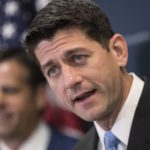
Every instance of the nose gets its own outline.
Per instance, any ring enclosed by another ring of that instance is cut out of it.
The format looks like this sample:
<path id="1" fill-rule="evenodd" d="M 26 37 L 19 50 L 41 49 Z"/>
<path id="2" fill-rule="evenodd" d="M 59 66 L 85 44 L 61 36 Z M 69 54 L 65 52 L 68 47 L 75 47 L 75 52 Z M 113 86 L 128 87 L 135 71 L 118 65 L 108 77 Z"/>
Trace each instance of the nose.
<path id="1" fill-rule="evenodd" d="M 74 67 L 70 66 L 67 66 L 63 67 L 63 71 L 62 69 L 63 75 L 63 81 L 66 89 L 74 88 L 78 86 L 82 81 L 82 77 L 79 73 Z"/>

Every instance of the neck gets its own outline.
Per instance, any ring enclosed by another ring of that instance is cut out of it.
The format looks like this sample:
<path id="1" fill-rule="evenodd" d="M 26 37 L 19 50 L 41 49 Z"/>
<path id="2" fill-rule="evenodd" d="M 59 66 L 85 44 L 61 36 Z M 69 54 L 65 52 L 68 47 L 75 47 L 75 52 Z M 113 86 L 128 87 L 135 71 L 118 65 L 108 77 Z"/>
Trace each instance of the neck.
<path id="1" fill-rule="evenodd" d="M 21 145 L 28 139 L 33 132 L 37 126 L 38 123 L 35 124 L 31 127 L 26 130 L 25 129 L 23 133 L 22 131 L 19 135 L 19 133 L 17 134 L 10 135 L 6 137 L 6 136 L 1 138 L 2 141 L 9 147 L 13 150 L 18 150 Z"/>
<path id="2" fill-rule="evenodd" d="M 132 83 L 133 79 L 132 75 L 128 75 L 128 73 L 125 77 L 124 75 L 123 82 L 123 88 L 124 86 L 122 97 L 122 99 L 119 104 L 119 101 L 118 104 L 115 105 L 114 109 L 109 112 L 104 118 L 98 121 L 95 121 L 106 131 L 111 130 L 112 126 L 113 126 L 118 115 L 126 100 L 130 90 Z"/>

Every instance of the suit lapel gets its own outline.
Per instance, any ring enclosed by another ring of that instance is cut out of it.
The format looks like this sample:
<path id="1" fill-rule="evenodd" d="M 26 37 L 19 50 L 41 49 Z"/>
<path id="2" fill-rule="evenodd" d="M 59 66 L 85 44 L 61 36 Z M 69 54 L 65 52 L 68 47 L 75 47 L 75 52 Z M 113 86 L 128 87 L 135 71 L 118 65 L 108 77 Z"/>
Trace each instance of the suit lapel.
<path id="1" fill-rule="evenodd" d="M 129 139 L 127 150 L 150 150 L 150 81 L 146 79 L 145 82 L 144 88 L 139 102 L 136 110 L 132 125 L 130 134 Z"/>

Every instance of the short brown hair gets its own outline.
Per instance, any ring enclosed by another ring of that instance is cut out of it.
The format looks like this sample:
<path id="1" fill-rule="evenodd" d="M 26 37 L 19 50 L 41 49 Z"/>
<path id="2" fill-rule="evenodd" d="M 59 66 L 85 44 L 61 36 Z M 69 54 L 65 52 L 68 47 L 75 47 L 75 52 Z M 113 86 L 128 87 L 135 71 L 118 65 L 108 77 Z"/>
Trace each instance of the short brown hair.
<path id="1" fill-rule="evenodd" d="M 110 39 L 114 34 L 113 30 L 107 17 L 103 11 L 93 2 L 89 0 L 52 0 L 46 7 L 41 10 L 33 20 L 31 24 L 30 28 L 25 40 L 25 44 L 28 50 L 33 54 L 34 54 L 34 49 L 40 41 L 46 39 L 50 39 L 55 35 L 57 31 L 62 29 L 75 27 L 80 29 L 85 32 L 86 36 L 90 38 L 99 42 L 102 46 L 108 50 L 109 50 L 108 45 L 108 43 Z"/>

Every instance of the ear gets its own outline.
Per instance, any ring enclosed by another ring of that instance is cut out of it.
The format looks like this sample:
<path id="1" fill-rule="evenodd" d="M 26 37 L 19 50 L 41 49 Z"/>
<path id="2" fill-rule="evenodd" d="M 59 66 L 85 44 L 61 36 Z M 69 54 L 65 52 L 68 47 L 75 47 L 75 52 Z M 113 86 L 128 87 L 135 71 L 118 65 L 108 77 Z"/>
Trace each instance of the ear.
<path id="1" fill-rule="evenodd" d="M 117 66 L 124 67 L 127 65 L 128 57 L 128 50 L 126 42 L 124 38 L 121 34 L 115 34 L 111 39 L 109 43 L 110 52 L 113 54 L 114 59 L 115 59 L 117 64 L 119 65 Z"/>

